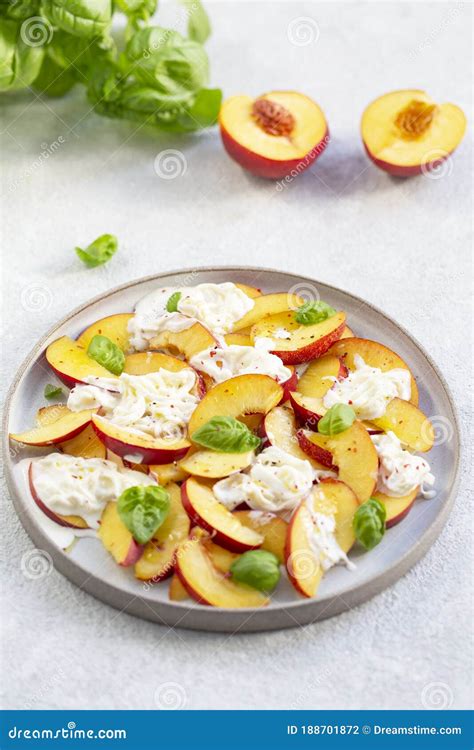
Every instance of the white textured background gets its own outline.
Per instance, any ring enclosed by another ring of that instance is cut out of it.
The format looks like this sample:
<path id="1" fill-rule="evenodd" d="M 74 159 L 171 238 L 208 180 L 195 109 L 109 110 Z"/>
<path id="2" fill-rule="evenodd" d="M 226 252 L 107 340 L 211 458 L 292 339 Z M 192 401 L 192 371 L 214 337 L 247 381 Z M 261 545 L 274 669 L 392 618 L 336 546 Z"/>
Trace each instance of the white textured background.
<path id="1" fill-rule="evenodd" d="M 303 3 L 293 2 L 207 3 L 215 30 L 209 45 L 214 84 L 223 86 L 226 95 L 241 93 L 256 95 L 272 88 L 300 89 L 316 99 L 326 113 L 333 141 L 319 163 L 281 192 L 241 171 L 224 153 L 216 130 L 184 139 L 163 137 L 125 123 L 109 121 L 90 114 L 81 90 L 63 100 L 42 102 L 23 95 L 3 99 L 2 218 L 4 325 L 4 370 L 6 386 L 35 340 L 70 309 L 120 282 L 168 269 L 205 264 L 255 264 L 308 274 L 362 296 L 396 318 L 431 352 L 451 386 L 465 427 L 468 421 L 471 328 L 469 322 L 472 196 L 470 134 L 439 175 L 402 181 L 390 178 L 367 162 L 358 134 L 360 115 L 367 103 L 380 94 L 398 88 L 426 88 L 437 101 L 453 101 L 470 113 L 471 8 L 468 3 Z M 471 581 L 469 485 L 473 477 L 465 460 L 462 488 L 448 525 L 425 559 L 392 588 L 354 611 L 303 629 L 266 634 L 229 636 L 168 630 L 117 612 L 78 590 L 58 573 L 34 582 L 21 575 L 20 560 L 31 544 L 16 517 L 4 486 L 1 527 L 7 543 L 2 572 L 5 706 L 12 708 L 156 708 L 168 687 L 178 703 L 191 708 L 373 708 L 469 707 Z M 105 231 L 120 238 L 120 251 L 107 267 L 87 271 L 74 256 L 73 246 L 86 244 Z M 181 150 L 188 169 L 176 179 L 162 180 L 154 171 L 155 156 L 167 147 Z M 39 152 L 60 136 L 65 140 L 55 154 L 38 165 Z M 166 5 L 160 20 L 173 19 L 177 9 Z M 296 25 L 303 36 L 290 39 Z"/>

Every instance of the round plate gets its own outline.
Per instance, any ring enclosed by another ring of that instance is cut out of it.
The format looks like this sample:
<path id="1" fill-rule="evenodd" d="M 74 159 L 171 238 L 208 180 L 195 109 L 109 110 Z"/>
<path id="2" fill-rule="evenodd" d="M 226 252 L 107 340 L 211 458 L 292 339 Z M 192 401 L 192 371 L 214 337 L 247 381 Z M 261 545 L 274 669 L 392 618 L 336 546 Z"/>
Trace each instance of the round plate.
<path id="1" fill-rule="evenodd" d="M 458 481 L 459 433 L 455 409 L 447 387 L 437 368 L 419 344 L 396 323 L 376 308 L 351 294 L 309 278 L 267 269 L 248 267 L 185 269 L 149 277 L 121 286 L 92 300 L 65 317 L 36 345 L 21 367 L 10 390 L 6 403 L 4 433 L 6 475 L 17 514 L 37 548 L 50 554 L 56 568 L 77 585 L 104 602 L 132 614 L 170 626 L 228 632 L 259 631 L 293 627 L 335 615 L 359 604 L 380 592 L 399 578 L 423 556 L 440 532 L 453 506 Z M 178 602 L 168 601 L 168 581 L 153 585 L 137 581 L 131 569 L 119 568 L 96 538 L 79 539 L 67 553 L 50 540 L 39 522 L 31 495 L 15 466 L 21 458 L 38 454 L 39 449 L 8 448 L 8 432 L 24 430 L 33 424 L 37 408 L 44 404 L 43 389 L 52 376 L 45 362 L 44 351 L 50 342 L 62 335 L 78 336 L 83 329 L 101 317 L 115 313 L 131 311 L 138 300 L 158 285 L 182 286 L 224 281 L 240 282 L 259 287 L 265 292 L 292 291 L 311 298 L 321 298 L 337 309 L 344 310 L 355 335 L 379 341 L 396 351 L 409 365 L 417 378 L 421 408 L 434 421 L 438 435 L 428 460 L 436 477 L 436 496 L 430 500 L 418 499 L 408 515 L 401 523 L 387 531 L 380 545 L 368 554 L 354 550 L 350 556 L 357 566 L 355 572 L 339 567 L 331 569 L 325 577 L 315 599 L 305 599 L 295 592 L 287 581 L 282 581 L 269 606 L 263 609 L 219 609 L 200 605 L 189 600 Z"/>

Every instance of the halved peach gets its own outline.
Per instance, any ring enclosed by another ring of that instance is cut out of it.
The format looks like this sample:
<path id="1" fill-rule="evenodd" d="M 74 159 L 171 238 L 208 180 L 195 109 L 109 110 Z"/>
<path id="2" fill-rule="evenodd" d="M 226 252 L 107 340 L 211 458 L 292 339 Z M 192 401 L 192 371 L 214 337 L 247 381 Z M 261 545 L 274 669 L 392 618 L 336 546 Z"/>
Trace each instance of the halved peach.
<path id="1" fill-rule="evenodd" d="M 311 512 L 307 505 L 307 501 L 303 501 L 294 514 L 289 524 L 285 551 L 286 567 L 291 582 L 297 591 L 307 597 L 313 597 L 316 593 L 324 573 L 321 562 L 315 555 L 308 536 L 308 531 L 313 525 Z M 358 502 L 354 493 L 347 485 L 340 481 L 332 479 L 325 479 L 312 490 L 312 506 L 315 513 L 334 516 L 336 524 L 335 537 L 338 544 L 344 553 L 348 552 L 356 541 L 352 525 L 354 515 L 358 507 Z"/>
<path id="2" fill-rule="evenodd" d="M 98 536 L 106 549 L 120 566 L 127 567 L 135 564 L 143 554 L 144 546 L 138 543 L 122 521 L 119 515 L 116 502 L 109 502 L 106 506 L 102 514 L 98 532 Z"/>
<path id="3" fill-rule="evenodd" d="M 145 546 L 143 553 L 135 567 L 135 577 L 142 580 L 157 582 L 166 578 L 173 573 L 178 545 L 188 537 L 190 529 L 190 520 L 182 504 L 180 489 L 177 484 L 169 484 L 167 488 L 170 494 L 170 507 L 169 512 L 162 525 L 158 528 L 153 537 Z"/>
<path id="4" fill-rule="evenodd" d="M 244 168 L 258 176 L 271 179 L 280 179 L 294 172 L 296 176 L 312 164 L 325 149 L 329 140 L 329 132 L 323 112 L 315 102 L 305 95 L 292 91 L 273 91 L 254 99 L 244 95 L 234 96 L 224 101 L 219 114 L 219 123 L 222 140 L 227 153 Z"/>
<path id="5" fill-rule="evenodd" d="M 60 451 L 69 455 L 87 458 L 93 458 L 106 459 L 106 449 L 104 445 L 97 436 L 91 424 L 88 424 L 86 428 L 73 438 L 69 440 L 62 442 L 58 445 Z"/>
<path id="6" fill-rule="evenodd" d="M 259 607 L 268 605 L 268 597 L 259 591 L 233 581 L 227 574 L 220 571 L 216 568 L 202 541 L 198 538 L 191 538 L 182 543 L 178 549 L 176 563 L 176 571 L 181 582 L 189 595 L 199 603 L 226 608 Z"/>
<path id="7" fill-rule="evenodd" d="M 22 433 L 10 433 L 10 438 L 23 444 L 35 446 L 43 446 L 60 443 L 73 438 L 88 426 L 91 422 L 94 410 L 85 410 L 78 412 L 72 412 L 65 407 L 59 411 L 59 407 L 52 407 L 58 410 L 60 417 L 51 422 L 31 429 Z"/>
<path id="8" fill-rule="evenodd" d="M 92 338 L 96 335 L 101 335 L 106 337 L 118 346 L 122 351 L 126 352 L 129 348 L 129 338 L 128 323 L 133 318 L 133 314 L 129 313 L 122 313 L 120 314 L 114 314 L 101 319 L 95 322 L 84 330 L 76 340 L 78 345 L 87 350 Z"/>
<path id="9" fill-rule="evenodd" d="M 365 149 L 368 155 L 377 166 L 395 176 L 406 177 L 428 172 L 439 167 L 440 163 L 450 155 L 462 141 L 466 127 L 466 118 L 461 109 L 455 105 L 448 103 L 438 105 L 422 90 L 400 90 L 388 93 L 378 98 L 367 107 L 362 116 L 361 133 Z"/>
<path id="10" fill-rule="evenodd" d="M 303 305 L 305 300 L 297 295 L 288 292 L 276 293 L 262 295 L 254 300 L 254 307 L 233 325 L 233 331 L 235 332 L 244 330 L 252 326 L 263 318 L 282 312 L 290 310 L 296 310 L 299 306 Z"/>
<path id="11" fill-rule="evenodd" d="M 411 403 L 398 398 L 393 398 L 389 403 L 383 416 L 372 420 L 373 424 L 380 428 L 385 432 L 392 431 L 399 439 L 404 444 L 414 451 L 428 452 L 433 446 L 434 442 L 434 428 L 430 421 L 421 410 Z"/>
<path id="12" fill-rule="evenodd" d="M 56 374 L 67 386 L 71 388 L 78 383 L 85 383 L 87 377 L 91 376 L 105 378 L 111 378 L 115 377 L 111 372 L 96 362 L 87 354 L 87 350 L 80 345 L 75 341 L 64 335 L 48 346 L 45 355 L 49 365 Z"/>
<path id="13" fill-rule="evenodd" d="M 169 484 L 171 482 L 180 482 L 186 479 L 190 474 L 181 467 L 181 461 L 174 461 L 167 464 L 154 464 L 149 466 L 149 472 L 156 480 L 160 484 L 164 486 Z"/>
<path id="14" fill-rule="evenodd" d="M 183 505 L 193 523 L 213 534 L 214 541 L 221 546 L 234 552 L 242 552 L 260 547 L 263 541 L 263 536 L 252 529 L 246 527 L 221 503 L 215 497 L 211 488 L 191 477 L 181 485 L 181 494 Z"/>
<path id="15" fill-rule="evenodd" d="M 378 469 L 378 458 L 377 453 L 367 430 L 361 422 L 355 421 L 351 427 L 344 431 L 335 435 L 329 436 L 306 430 L 299 430 L 297 434 L 300 445 L 303 451 L 331 469 L 338 468 L 338 478 L 352 489 L 361 503 L 370 498 L 376 484 Z"/>
<path id="16" fill-rule="evenodd" d="M 182 601 L 188 598 L 188 593 L 184 587 L 176 573 L 174 573 L 170 580 L 169 593 L 169 599 L 172 601 Z"/>
<path id="17" fill-rule="evenodd" d="M 418 405 L 418 391 L 416 382 L 410 369 L 403 359 L 397 354 L 381 343 L 366 339 L 354 337 L 342 339 L 333 344 L 327 354 L 340 358 L 342 362 L 349 371 L 355 370 L 355 365 L 354 358 L 358 354 L 368 366 L 377 368 L 384 372 L 394 369 L 404 369 L 409 371 L 411 375 L 411 396 L 410 400 L 415 406 Z"/>
<path id="18" fill-rule="evenodd" d="M 326 353 L 333 343 L 339 339 L 345 327 L 345 314 L 341 311 L 322 322 L 312 325 L 303 325 L 297 322 L 294 311 L 288 311 L 264 318 L 253 326 L 251 332 L 251 337 L 254 343 L 259 338 L 270 338 L 273 342 L 271 353 L 280 357 L 284 364 L 297 364 L 306 362 L 321 356 Z M 280 339 L 275 334 L 280 329 L 285 329 L 290 335 L 290 339 Z"/>
<path id="19" fill-rule="evenodd" d="M 394 497 L 386 495 L 384 493 L 377 491 L 372 494 L 372 496 L 382 502 L 386 510 L 386 527 L 389 528 L 395 525 L 405 518 L 413 506 L 419 490 L 418 486 L 407 495 L 399 497 Z"/>
<path id="20" fill-rule="evenodd" d="M 297 435 L 297 431 L 295 415 L 290 406 L 283 405 L 275 408 L 268 413 L 265 417 L 261 431 L 261 434 L 266 441 L 301 460 L 308 460 L 314 469 L 319 470 L 323 470 L 326 468 L 322 463 L 306 453 L 300 447 Z"/>
<path id="21" fill-rule="evenodd" d="M 249 451 L 242 453 L 221 453 L 211 450 L 199 450 L 189 455 L 180 460 L 180 467 L 189 474 L 200 477 L 207 478 L 221 478 L 246 468 L 250 465 L 254 457 L 254 451 Z"/>
<path id="22" fill-rule="evenodd" d="M 228 416 L 236 418 L 245 414 L 266 414 L 281 401 L 284 388 L 268 375 L 253 374 L 237 376 L 214 386 L 198 404 L 191 417 L 188 427 L 189 434 L 191 438 L 195 431 L 215 416 Z"/>
<path id="23" fill-rule="evenodd" d="M 61 515 L 56 513 L 49 508 L 47 504 L 47 498 L 42 498 L 40 497 L 35 485 L 34 462 L 32 461 L 29 466 L 28 475 L 29 487 L 33 498 L 38 507 L 42 510 L 44 514 L 61 526 L 82 529 L 88 528 L 87 522 L 81 517 L 74 515 Z"/>
<path id="24" fill-rule="evenodd" d="M 160 369 L 165 369 L 169 371 L 176 372 L 186 369 L 194 369 L 188 363 L 177 357 L 160 352 L 154 351 L 147 351 L 129 354 L 125 356 L 124 372 L 131 375 L 144 375 L 156 372 Z M 200 398 L 206 393 L 206 387 L 203 378 L 196 370 L 196 383 L 192 391 Z"/>
<path id="25" fill-rule="evenodd" d="M 168 464 L 183 457 L 189 449 L 190 443 L 187 439 L 183 438 L 174 441 L 143 436 L 138 433 L 129 431 L 113 424 L 108 420 L 94 413 L 92 420 L 93 427 L 99 438 L 113 453 L 134 463 L 138 463 L 137 457 L 141 457 L 141 464 Z"/>
<path id="26" fill-rule="evenodd" d="M 288 523 L 280 517 L 272 513 L 244 510 L 234 511 L 234 514 L 243 525 L 252 529 L 263 536 L 263 540 L 261 549 L 271 552 L 278 558 L 282 564 L 284 561 L 284 554 Z"/>

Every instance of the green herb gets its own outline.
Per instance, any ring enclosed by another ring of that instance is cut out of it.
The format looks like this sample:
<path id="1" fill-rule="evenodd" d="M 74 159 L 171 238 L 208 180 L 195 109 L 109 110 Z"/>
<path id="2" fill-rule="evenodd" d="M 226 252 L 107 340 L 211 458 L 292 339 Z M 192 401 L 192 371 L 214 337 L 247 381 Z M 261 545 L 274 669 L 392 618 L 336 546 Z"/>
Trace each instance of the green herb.
<path id="1" fill-rule="evenodd" d="M 27 30 L 22 34 L 23 22 L 0 18 L 0 92 L 14 91 L 29 87 L 39 74 L 45 54 L 44 46 L 33 46 L 29 44 Z"/>
<path id="2" fill-rule="evenodd" d="M 138 543 L 145 544 L 151 539 L 156 531 L 162 524 L 169 513 L 170 499 L 168 491 L 160 486 L 149 485 L 145 486 L 136 486 L 126 489 L 119 497 L 117 503 L 117 510 L 122 521 Z"/>
<path id="3" fill-rule="evenodd" d="M 105 336 L 101 335 L 95 335 L 90 342 L 87 351 L 88 356 L 115 375 L 120 375 L 123 370 L 125 362 L 125 356 L 122 350 L 113 342 Z"/>
<path id="4" fill-rule="evenodd" d="M 211 33 L 211 28 L 209 19 L 200 1 L 201 0 L 181 0 L 181 2 L 185 7 L 188 20 L 188 36 L 192 39 L 202 44 L 207 40 Z"/>
<path id="5" fill-rule="evenodd" d="M 167 302 L 166 307 L 167 312 L 178 312 L 178 304 L 181 298 L 182 293 L 178 291 L 171 295 Z"/>
<path id="6" fill-rule="evenodd" d="M 99 237 L 95 240 L 84 250 L 76 246 L 75 250 L 78 256 L 90 269 L 104 264 L 109 261 L 111 257 L 115 254 L 118 248 L 118 240 L 114 235 L 104 234 Z"/>
<path id="7" fill-rule="evenodd" d="M 325 435 L 333 435 L 338 434 L 348 429 L 352 425 L 356 418 L 355 411 L 348 405 L 341 403 L 337 403 L 330 408 L 326 413 L 318 422 L 318 433 Z"/>
<path id="8" fill-rule="evenodd" d="M 47 384 L 44 389 L 44 397 L 47 399 L 54 399 L 60 397 L 63 393 L 62 387 L 51 384 Z"/>
<path id="9" fill-rule="evenodd" d="M 272 591 L 278 583 L 280 578 L 280 568 L 278 559 L 273 553 L 263 550 L 252 550 L 242 554 L 231 566 L 230 571 L 233 579 L 238 582 L 246 584 L 261 591 L 268 592 Z"/>
<path id="10" fill-rule="evenodd" d="M 248 427 L 243 423 L 232 417 L 224 416 L 215 416 L 196 431 L 192 436 L 193 442 L 216 451 L 228 453 L 241 453 L 258 448 L 261 442 L 260 438 L 250 431 Z"/>
<path id="11" fill-rule="evenodd" d="M 309 301 L 300 306 L 295 313 L 295 318 L 298 323 L 305 325 L 313 325 L 322 322 L 336 314 L 336 310 L 326 303 L 322 301 Z"/>
<path id="12" fill-rule="evenodd" d="M 385 531 L 386 510 L 384 505 L 378 500 L 374 498 L 370 498 L 359 507 L 354 516 L 353 521 L 353 528 L 357 539 L 366 550 L 370 550 L 380 543 L 384 535 Z"/>

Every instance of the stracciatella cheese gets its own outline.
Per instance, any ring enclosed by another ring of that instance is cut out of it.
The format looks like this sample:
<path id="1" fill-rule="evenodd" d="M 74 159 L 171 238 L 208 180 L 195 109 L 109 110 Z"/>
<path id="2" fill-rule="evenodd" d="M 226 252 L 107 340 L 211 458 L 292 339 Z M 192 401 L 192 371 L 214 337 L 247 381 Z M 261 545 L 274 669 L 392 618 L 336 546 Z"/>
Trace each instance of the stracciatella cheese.
<path id="1" fill-rule="evenodd" d="M 191 358 L 190 363 L 196 369 L 205 372 L 218 383 L 222 382 L 236 376 L 246 374 L 265 374 L 274 378 L 279 382 L 284 382 L 291 377 L 291 371 L 284 365 L 279 357 L 266 351 L 249 346 L 232 345 L 224 346 L 211 347 L 197 354 Z"/>
<path id="2" fill-rule="evenodd" d="M 415 488 L 420 487 L 422 494 L 429 497 L 433 494 L 431 489 L 435 482 L 435 478 L 431 471 L 429 463 L 423 458 L 404 449 L 400 441 L 393 432 L 389 431 L 385 434 L 376 434 L 371 437 L 379 458 L 379 468 L 377 482 L 377 489 L 388 496 L 401 497 L 411 493 Z"/>

